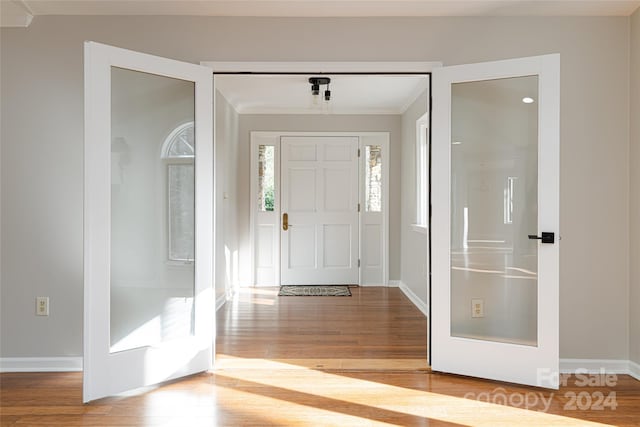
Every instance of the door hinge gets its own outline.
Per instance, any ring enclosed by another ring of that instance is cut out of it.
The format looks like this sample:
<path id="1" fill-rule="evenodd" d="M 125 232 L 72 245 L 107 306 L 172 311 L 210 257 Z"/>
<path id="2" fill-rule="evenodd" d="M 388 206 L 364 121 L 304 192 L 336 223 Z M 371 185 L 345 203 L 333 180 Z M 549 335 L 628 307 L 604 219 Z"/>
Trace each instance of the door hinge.
<path id="1" fill-rule="evenodd" d="M 361 210 L 361 205 L 359 202 L 357 206 L 357 211 L 360 212 Z"/>
<path id="2" fill-rule="evenodd" d="M 360 268 L 361 264 L 361 262 L 359 258 L 358 260 L 358 264 L 357 262 L 358 268 Z"/>
<path id="3" fill-rule="evenodd" d="M 359 147 L 357 151 L 357 156 L 360 157 L 361 155 L 361 151 Z"/>

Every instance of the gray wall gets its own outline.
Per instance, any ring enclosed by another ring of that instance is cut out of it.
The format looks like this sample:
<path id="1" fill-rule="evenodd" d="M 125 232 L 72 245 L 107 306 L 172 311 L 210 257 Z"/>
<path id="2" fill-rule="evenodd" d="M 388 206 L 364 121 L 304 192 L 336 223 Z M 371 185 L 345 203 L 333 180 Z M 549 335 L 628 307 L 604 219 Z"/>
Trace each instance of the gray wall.
<path id="1" fill-rule="evenodd" d="M 631 79 L 630 86 L 631 101 L 630 106 L 630 126 L 631 133 L 630 140 L 630 161 L 629 165 L 631 174 L 630 187 L 631 202 L 630 211 L 630 292 L 629 298 L 630 326 L 629 332 L 630 342 L 630 360 L 640 364 L 640 309 L 637 309 L 640 305 L 640 8 L 631 17 L 630 72 Z"/>
<path id="2" fill-rule="evenodd" d="M 402 201 L 401 224 L 401 281 L 417 296 L 424 302 L 428 303 L 427 285 L 428 281 L 427 271 L 428 255 L 428 235 L 414 231 L 410 226 L 416 222 L 416 168 L 416 122 L 427 110 L 427 92 L 425 91 L 413 103 L 402 116 L 402 161 L 401 184 Z"/>
<path id="3" fill-rule="evenodd" d="M 82 354 L 82 172 L 83 84 L 82 41 L 92 40 L 191 62 L 204 60 L 233 61 L 388 61 L 439 60 L 448 65 L 558 52 L 562 55 L 561 160 L 561 358 L 628 358 L 629 297 L 629 19 L 624 17 L 368 18 L 327 19 L 150 17 L 37 17 L 28 29 L 1 29 L 1 196 L 2 216 L 1 356 L 54 356 Z M 34 296 L 51 296 L 51 317 L 34 317 Z"/>
<path id="4" fill-rule="evenodd" d="M 241 265 L 246 267 L 241 269 L 240 282 L 246 283 L 250 282 L 249 271 L 250 262 L 249 241 L 250 226 L 249 222 L 250 208 L 249 210 L 250 189 L 249 185 L 250 131 L 343 131 L 347 132 L 364 131 L 375 131 L 390 132 L 390 152 L 391 162 L 390 166 L 389 197 L 390 210 L 389 215 L 390 233 L 389 252 L 389 274 L 390 280 L 398 280 L 400 276 L 400 176 L 400 116 L 390 115 L 240 115 L 240 131 L 239 135 L 240 149 L 240 163 L 238 169 L 238 196 L 239 200 L 238 223 Z"/>
<path id="5" fill-rule="evenodd" d="M 214 254 L 216 261 L 215 282 L 216 299 L 230 293 L 238 282 L 238 257 L 239 249 L 237 220 L 239 213 L 238 183 L 242 180 L 237 167 L 241 159 L 242 152 L 238 143 L 239 133 L 239 116 L 230 104 L 220 93 L 216 91 L 215 104 L 215 112 L 216 134 L 214 183 L 216 190 L 216 194 L 222 194 L 223 198 L 216 200 L 215 209 L 215 224 L 216 240 L 214 244 Z"/>

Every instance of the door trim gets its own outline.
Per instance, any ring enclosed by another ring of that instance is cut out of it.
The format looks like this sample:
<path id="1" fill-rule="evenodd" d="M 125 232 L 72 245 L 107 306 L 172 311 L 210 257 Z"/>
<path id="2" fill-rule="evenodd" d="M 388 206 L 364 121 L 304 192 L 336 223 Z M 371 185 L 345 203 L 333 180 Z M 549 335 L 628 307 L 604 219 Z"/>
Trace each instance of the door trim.
<path id="1" fill-rule="evenodd" d="M 346 62 L 238 62 L 213 61 L 201 61 L 200 65 L 211 68 L 214 74 L 254 73 L 259 74 L 294 74 L 303 73 L 320 74 L 324 73 L 341 74 L 427 74 L 436 68 L 442 67 L 442 62 L 427 62 L 423 61 L 409 62 L 376 62 L 372 61 Z"/>
<path id="2" fill-rule="evenodd" d="M 250 166 L 250 257 L 251 273 L 250 286 L 258 286 L 256 256 L 257 245 L 256 238 L 257 214 L 255 200 L 257 200 L 257 146 L 265 144 L 275 146 L 277 155 L 275 162 L 275 196 L 276 200 L 273 215 L 277 219 L 278 231 L 279 231 L 281 211 L 280 206 L 280 138 L 284 136 L 315 137 L 321 136 L 326 137 L 359 137 L 359 148 L 364 154 L 364 146 L 368 145 L 367 140 L 375 137 L 377 143 L 382 146 L 386 167 L 383 171 L 383 242 L 382 285 L 389 286 L 389 175 L 388 168 L 390 163 L 389 144 L 389 132 L 333 132 L 251 131 L 250 136 L 250 151 L 251 155 Z M 281 246 L 278 232 L 272 249 L 274 254 L 273 263 L 275 270 L 273 283 L 268 283 L 264 286 L 275 286 L 281 283 L 280 261 L 281 251 Z M 358 221 L 359 258 L 363 260 L 363 235 L 362 230 L 364 216 L 361 211 Z M 358 196 L 362 209 L 364 209 L 364 195 L 362 189 L 364 171 L 360 157 Z M 362 281 L 362 266 L 359 270 L 359 285 L 367 286 Z"/>

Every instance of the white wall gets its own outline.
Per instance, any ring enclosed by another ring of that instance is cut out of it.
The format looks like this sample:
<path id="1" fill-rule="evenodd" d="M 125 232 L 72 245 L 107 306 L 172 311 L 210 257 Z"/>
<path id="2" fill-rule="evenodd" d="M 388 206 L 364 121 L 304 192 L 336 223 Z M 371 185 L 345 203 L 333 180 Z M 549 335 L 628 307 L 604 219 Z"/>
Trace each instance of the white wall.
<path id="1" fill-rule="evenodd" d="M 630 210 L 630 288 L 629 300 L 630 322 L 629 332 L 630 342 L 630 360 L 640 364 L 640 239 L 640 8 L 631 16 L 630 71 L 631 80 L 630 85 L 630 133 L 630 190 L 631 201 Z"/>
<path id="2" fill-rule="evenodd" d="M 629 19 L 625 17 L 363 18 L 330 19 L 166 17 L 64 17 L 40 16 L 27 28 L 1 29 L 1 192 L 2 250 L 0 335 L 2 356 L 57 356 L 81 354 L 82 308 L 82 90 L 83 86 L 82 41 L 92 40 L 196 63 L 202 60 L 233 61 L 442 61 L 447 65 L 558 52 L 562 55 L 561 96 L 561 309 L 561 358 L 628 358 L 629 234 Z M 34 297 L 40 295 L 51 296 L 51 317 L 34 317 Z"/>
<path id="3" fill-rule="evenodd" d="M 215 211 L 216 239 L 214 244 L 216 261 L 215 280 L 216 299 L 230 294 L 238 283 L 239 267 L 238 217 L 240 201 L 244 195 L 238 193 L 238 185 L 240 179 L 238 167 L 248 156 L 242 157 L 238 138 L 239 134 L 239 117 L 237 113 L 220 92 L 216 92 L 215 109 L 215 123 L 216 127 L 215 144 L 215 186 L 217 194 L 222 194 L 223 198 L 216 201 Z"/>
<path id="4" fill-rule="evenodd" d="M 249 283 L 250 251 L 249 245 L 250 233 L 249 217 L 250 213 L 249 202 L 250 194 L 249 171 L 250 149 L 250 131 L 324 131 L 328 132 L 337 131 L 353 132 L 358 131 L 385 131 L 390 132 L 390 162 L 389 201 L 390 206 L 389 217 L 390 228 L 389 269 L 390 280 L 396 280 L 400 278 L 400 229 L 399 225 L 400 209 L 400 116 L 390 115 L 240 115 L 240 131 L 239 135 L 240 153 L 240 165 L 238 169 L 238 191 L 239 197 L 238 222 L 241 269 L 240 279 L 241 283 Z"/>
<path id="5" fill-rule="evenodd" d="M 413 103 L 402 116 L 401 120 L 402 130 L 402 139 L 401 190 L 402 196 L 401 219 L 401 281 L 419 298 L 426 304 L 428 300 L 428 234 L 416 232 L 411 225 L 416 223 L 416 145 L 416 120 L 426 113 L 428 102 L 426 90 Z"/>

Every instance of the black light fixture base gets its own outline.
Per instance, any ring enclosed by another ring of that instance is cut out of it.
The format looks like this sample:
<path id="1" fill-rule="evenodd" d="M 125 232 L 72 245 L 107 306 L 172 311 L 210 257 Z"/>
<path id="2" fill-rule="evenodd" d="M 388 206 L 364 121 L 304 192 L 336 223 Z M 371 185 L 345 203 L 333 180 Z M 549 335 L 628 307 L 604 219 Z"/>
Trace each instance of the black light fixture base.
<path id="1" fill-rule="evenodd" d="M 320 86 L 323 85 L 327 85 L 327 88 L 331 80 L 330 78 L 326 77 L 312 77 L 308 80 L 311 85 L 312 96 L 313 95 L 315 96 L 320 94 Z"/>
<path id="2" fill-rule="evenodd" d="M 312 85 L 318 85 L 318 86 L 322 85 L 326 85 L 330 83 L 331 79 L 328 77 L 310 77 L 308 82 Z"/>

